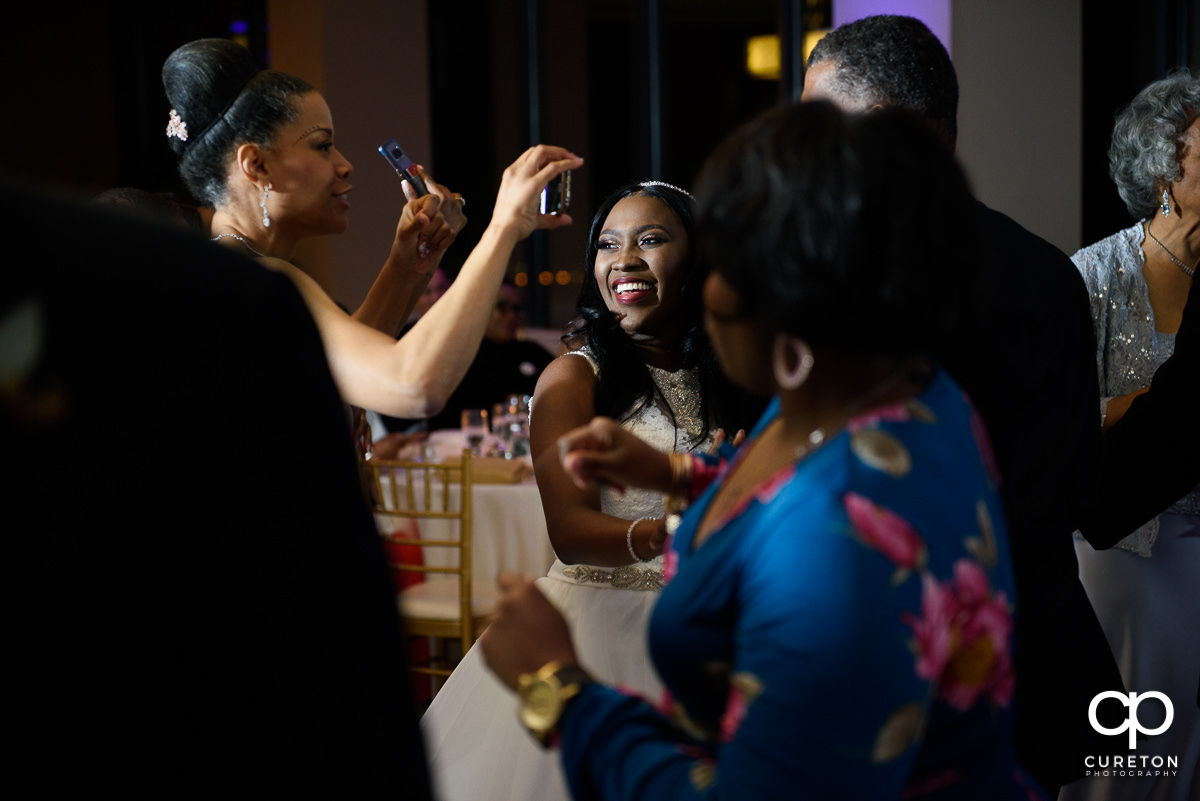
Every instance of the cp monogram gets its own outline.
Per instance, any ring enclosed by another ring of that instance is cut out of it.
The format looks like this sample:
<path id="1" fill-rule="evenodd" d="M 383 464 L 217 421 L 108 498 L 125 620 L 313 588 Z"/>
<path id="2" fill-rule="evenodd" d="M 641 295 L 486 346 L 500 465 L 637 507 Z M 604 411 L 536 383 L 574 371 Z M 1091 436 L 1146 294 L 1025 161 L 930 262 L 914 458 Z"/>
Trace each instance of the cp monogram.
<path id="1" fill-rule="evenodd" d="M 1094 730 L 1105 735 L 1116 735 L 1129 730 L 1129 746 L 1131 750 L 1136 748 L 1137 732 L 1147 735 L 1157 735 L 1167 730 L 1173 721 L 1174 710 L 1170 699 L 1161 692 L 1153 691 L 1140 694 L 1133 692 L 1128 693 L 1128 697 L 1115 691 L 1105 691 L 1092 698 L 1088 711 L 1089 721 Z M 1129 718 L 1118 727 L 1110 729 L 1101 726 L 1097 719 L 1096 712 L 1100 702 L 1107 698 L 1115 698 L 1130 709 Z M 1138 705 L 1146 698 L 1157 698 L 1163 705 L 1166 712 L 1165 720 L 1157 729 L 1147 729 L 1142 727 L 1138 718 Z"/>

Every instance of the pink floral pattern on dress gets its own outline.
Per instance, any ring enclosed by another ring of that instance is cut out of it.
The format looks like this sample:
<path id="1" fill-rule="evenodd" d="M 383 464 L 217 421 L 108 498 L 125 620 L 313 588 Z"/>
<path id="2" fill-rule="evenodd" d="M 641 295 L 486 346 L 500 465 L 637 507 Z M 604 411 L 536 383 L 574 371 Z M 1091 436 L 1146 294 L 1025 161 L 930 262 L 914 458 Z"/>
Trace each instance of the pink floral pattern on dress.
<path id="1" fill-rule="evenodd" d="M 1005 592 L 993 594 L 986 574 L 979 565 L 969 559 L 960 559 L 955 563 L 953 578 L 940 582 L 928 572 L 922 575 L 921 617 L 906 613 L 902 618 L 913 629 L 917 676 L 938 684 L 940 697 L 956 709 L 969 710 L 982 695 L 1000 706 L 1008 706 L 1012 698 L 1014 683 L 1011 655 L 1012 618 Z"/>
<path id="2" fill-rule="evenodd" d="M 730 677 L 725 709 L 720 720 L 720 742 L 729 742 L 733 740 L 744 720 L 750 707 L 764 691 L 762 680 L 754 674 L 745 671 L 735 673 Z"/>
<path id="3" fill-rule="evenodd" d="M 877 426 L 881 422 L 904 422 L 910 420 L 912 416 L 906 401 L 901 401 L 872 409 L 868 412 L 849 421 L 846 425 L 846 431 L 853 433 L 864 428 Z"/>
<path id="4" fill-rule="evenodd" d="M 777 494 L 787 486 L 796 472 L 796 465 L 792 464 L 784 468 L 737 502 L 722 516 L 714 528 L 714 531 L 719 530 L 738 517 L 752 504 L 756 502 L 765 505 L 771 502 Z M 664 566 L 664 579 L 666 574 Z"/>
<path id="5" fill-rule="evenodd" d="M 721 742 L 729 742 L 733 740 L 747 713 L 748 709 L 747 699 L 739 686 L 731 684 L 726 702 L 726 706 L 720 722 L 720 736 Z"/>
<path id="6" fill-rule="evenodd" d="M 688 501 L 695 501 L 715 481 L 723 477 L 728 471 L 734 460 L 721 457 L 716 463 L 711 463 L 698 455 L 692 455 L 691 479 L 688 484 L 686 495 Z"/>
<path id="7" fill-rule="evenodd" d="M 843 497 L 843 506 L 850 521 L 863 541 L 883 554 L 904 573 L 897 577 L 901 579 L 910 571 L 923 569 L 927 558 L 926 543 L 906 520 L 889 509 L 858 493 L 848 492 Z"/>
<path id="8" fill-rule="evenodd" d="M 790 483 L 796 472 L 796 465 L 791 465 L 777 473 L 771 478 L 761 484 L 752 494 L 753 500 L 765 505 L 770 503 L 775 499 L 776 495 Z M 739 515 L 746 505 L 742 505 L 738 510 Z"/>
<path id="9" fill-rule="evenodd" d="M 674 537 L 670 536 L 667 541 L 664 548 L 662 574 L 664 585 L 668 584 L 676 574 L 678 570 L 679 562 L 678 554 L 673 546 Z"/>

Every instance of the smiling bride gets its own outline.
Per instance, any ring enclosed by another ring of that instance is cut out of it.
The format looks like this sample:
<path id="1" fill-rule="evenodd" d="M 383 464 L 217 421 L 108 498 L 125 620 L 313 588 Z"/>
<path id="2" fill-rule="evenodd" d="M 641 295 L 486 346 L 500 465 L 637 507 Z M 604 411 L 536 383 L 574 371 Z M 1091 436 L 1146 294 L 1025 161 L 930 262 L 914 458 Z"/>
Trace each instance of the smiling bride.
<path id="1" fill-rule="evenodd" d="M 694 201 L 687 191 L 653 180 L 620 187 L 602 203 L 592 223 L 586 253 L 588 269 L 577 305 L 579 317 L 564 340 L 570 350 L 550 364 L 539 379 L 531 409 L 531 449 L 549 534 L 558 559 L 538 585 L 565 615 L 590 667 L 607 679 L 655 700 L 662 688 L 646 652 L 646 623 L 662 586 L 662 556 L 667 537 L 661 493 L 578 488 L 563 471 L 557 448 L 558 437 L 602 414 L 664 451 L 704 451 L 719 443 L 723 431 L 739 431 L 760 409 L 728 383 L 719 369 L 702 325 L 700 295 L 706 271 L 691 249 Z M 542 750 L 517 722 L 510 694 L 483 665 L 479 648 L 472 648 L 440 691 L 422 720 L 435 787 L 442 801 L 488 798 L 568 799 L 557 754 Z"/>

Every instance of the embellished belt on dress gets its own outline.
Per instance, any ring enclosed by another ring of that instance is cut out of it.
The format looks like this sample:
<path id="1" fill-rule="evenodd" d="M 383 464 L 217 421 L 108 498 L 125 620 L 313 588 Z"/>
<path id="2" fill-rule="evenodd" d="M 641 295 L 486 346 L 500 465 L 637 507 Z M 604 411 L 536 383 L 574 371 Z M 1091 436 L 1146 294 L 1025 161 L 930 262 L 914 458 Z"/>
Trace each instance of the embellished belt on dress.
<path id="1" fill-rule="evenodd" d="M 562 572 L 564 576 L 580 584 L 606 584 L 618 589 L 661 591 L 664 585 L 661 570 L 639 569 L 629 566 L 622 566 L 610 569 L 583 565 L 575 565 L 563 568 Z"/>

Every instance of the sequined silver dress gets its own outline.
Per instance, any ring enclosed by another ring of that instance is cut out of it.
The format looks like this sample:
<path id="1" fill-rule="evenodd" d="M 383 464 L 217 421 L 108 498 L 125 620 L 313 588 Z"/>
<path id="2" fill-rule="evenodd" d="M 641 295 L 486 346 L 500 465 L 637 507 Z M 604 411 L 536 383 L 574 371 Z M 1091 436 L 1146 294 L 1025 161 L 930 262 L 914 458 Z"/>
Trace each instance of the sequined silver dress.
<path id="1" fill-rule="evenodd" d="M 1089 289 L 1097 342 L 1097 365 L 1101 394 L 1101 414 L 1110 399 L 1148 386 L 1156 369 L 1174 352 L 1175 334 L 1156 332 L 1146 283 L 1143 276 L 1144 256 L 1141 246 L 1145 233 L 1141 222 L 1079 251 L 1072 258 Z M 1159 530 L 1161 521 L 1156 517 L 1119 542 L 1116 546 L 1148 557 Z M 1200 515 L 1200 486 L 1168 509 L 1167 514 Z"/>
<path id="2" fill-rule="evenodd" d="M 541 749 L 517 721 L 515 696 L 486 669 L 478 648 L 471 648 L 421 720 L 436 796 L 441 801 L 474 801 L 478 799 L 525 799 L 540 801 L 567 801 L 569 797 L 557 752 Z M 600 680 L 657 701 L 663 689 L 646 650 L 646 630 L 649 617 L 662 585 L 662 556 L 650 562 L 614 568 L 566 564 L 556 560 L 546 577 L 539 579 L 536 585 L 566 617 L 581 663 Z M 660 450 L 706 450 L 716 431 L 699 440 L 704 427 L 700 414 L 700 388 L 696 370 L 672 372 L 650 368 L 659 395 L 621 423 L 624 427 Z M 632 489 L 623 494 L 605 488 L 601 493 L 601 511 L 631 521 L 641 517 L 660 517 L 663 513 L 662 494 Z M 596 371 L 597 365 L 590 353 L 582 349 L 559 358 L 584 357 Z"/>

